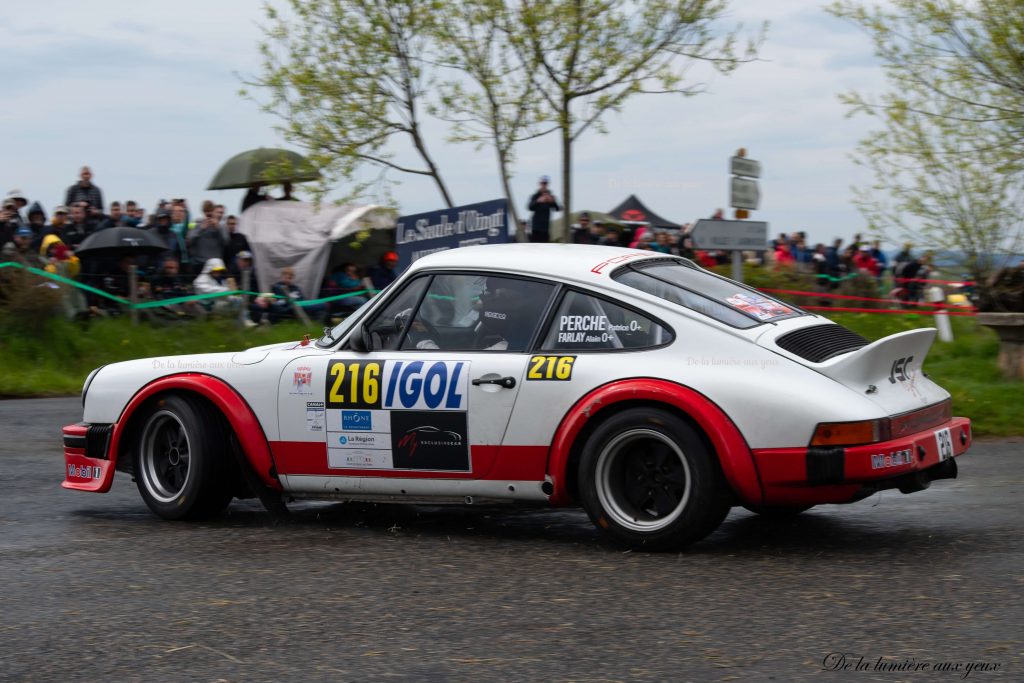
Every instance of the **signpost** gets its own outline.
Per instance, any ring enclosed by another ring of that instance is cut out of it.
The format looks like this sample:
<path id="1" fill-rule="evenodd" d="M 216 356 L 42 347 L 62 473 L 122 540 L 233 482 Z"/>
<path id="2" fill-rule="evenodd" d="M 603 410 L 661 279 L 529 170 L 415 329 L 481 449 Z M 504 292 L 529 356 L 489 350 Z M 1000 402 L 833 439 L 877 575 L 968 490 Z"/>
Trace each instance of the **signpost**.
<path id="1" fill-rule="evenodd" d="M 746 250 L 751 251 L 763 251 L 767 249 L 768 229 L 768 224 L 763 221 L 700 219 L 694 225 L 689 235 L 693 240 L 695 248 L 705 250 L 722 250 L 738 252 Z"/>
<path id="2" fill-rule="evenodd" d="M 744 156 L 735 156 L 730 158 L 730 173 L 733 175 L 751 178 L 759 178 L 761 175 L 761 167 L 760 162 L 754 160 L 748 159 Z"/>
<path id="3" fill-rule="evenodd" d="M 742 282 L 742 251 L 763 251 L 767 249 L 768 233 L 768 223 L 761 221 L 747 221 L 748 211 L 759 209 L 760 195 L 758 181 L 762 171 L 760 162 L 746 158 L 746 149 L 740 149 L 730 160 L 730 206 L 736 209 L 736 220 L 701 219 L 696 222 L 690 233 L 695 248 L 728 251 L 732 251 L 732 279 Z"/>
<path id="4" fill-rule="evenodd" d="M 756 180 L 740 177 L 732 177 L 731 182 L 730 203 L 731 207 L 743 209 L 758 209 L 760 199 L 758 184 Z"/>

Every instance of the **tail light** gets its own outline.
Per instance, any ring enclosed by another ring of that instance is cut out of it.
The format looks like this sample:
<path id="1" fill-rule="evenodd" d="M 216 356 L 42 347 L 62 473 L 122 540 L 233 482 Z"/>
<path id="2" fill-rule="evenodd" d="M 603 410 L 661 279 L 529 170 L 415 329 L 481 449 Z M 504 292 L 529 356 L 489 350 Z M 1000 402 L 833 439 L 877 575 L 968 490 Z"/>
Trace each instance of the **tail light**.
<path id="1" fill-rule="evenodd" d="M 947 399 L 941 402 L 919 409 L 888 417 L 862 421 L 823 423 L 817 424 L 810 446 L 853 446 L 880 442 L 902 437 L 944 424 L 952 418 L 951 400 Z"/>
<path id="2" fill-rule="evenodd" d="M 889 418 L 883 418 L 865 421 L 821 423 L 817 426 L 811 441 L 811 446 L 849 446 L 873 443 L 889 440 L 891 435 Z"/>

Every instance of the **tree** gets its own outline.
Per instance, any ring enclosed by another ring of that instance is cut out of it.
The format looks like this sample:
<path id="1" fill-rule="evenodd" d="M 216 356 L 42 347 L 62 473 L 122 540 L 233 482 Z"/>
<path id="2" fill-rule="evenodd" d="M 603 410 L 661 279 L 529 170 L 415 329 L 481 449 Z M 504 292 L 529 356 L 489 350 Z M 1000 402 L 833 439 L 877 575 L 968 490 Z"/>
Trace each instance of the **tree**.
<path id="1" fill-rule="evenodd" d="M 261 108 L 283 120 L 280 129 L 287 139 L 305 148 L 308 159 L 330 177 L 353 181 L 364 167 L 431 177 L 447 207 L 454 203 L 428 148 L 423 129 L 423 116 L 432 81 L 423 59 L 430 45 L 436 12 L 444 3 L 419 0 L 332 0 L 328 2 L 288 0 L 288 14 L 283 15 L 270 5 L 265 7 L 267 22 L 260 48 L 263 57 L 262 74 L 247 83 L 270 95 Z M 396 160 L 395 148 L 405 143 L 423 164 L 414 166 Z M 357 184 L 350 194 L 359 194 L 368 184 Z"/>
<path id="2" fill-rule="evenodd" d="M 749 40 L 741 56 L 736 49 L 741 26 L 717 39 L 714 32 L 727 7 L 727 0 L 521 0 L 504 13 L 504 29 L 522 64 L 536 63 L 540 67 L 527 73 L 533 96 L 543 105 L 545 116 L 555 124 L 560 138 L 563 210 L 566 217 L 571 215 L 573 146 L 591 127 L 603 132 L 602 119 L 609 112 L 618 111 L 635 95 L 646 93 L 674 93 L 691 96 L 704 91 L 703 83 L 684 83 L 688 68 L 697 62 L 706 62 L 725 75 L 746 61 L 754 59 L 765 29 Z"/>
<path id="3" fill-rule="evenodd" d="M 889 89 L 876 99 L 855 92 L 841 96 L 852 114 L 872 115 L 882 126 L 860 142 L 854 159 L 871 170 L 876 180 L 868 187 L 855 189 L 855 201 L 877 235 L 904 238 L 961 251 L 967 256 L 965 266 L 979 283 L 983 283 L 993 267 L 991 256 L 1019 251 L 1024 233 L 1024 51 L 1024 5 L 1018 0 L 988 0 L 976 3 L 957 0 L 894 0 L 892 9 L 866 8 L 858 2 L 844 0 L 829 6 L 828 11 L 863 28 L 873 40 L 876 55 L 882 60 Z"/>
<path id="4" fill-rule="evenodd" d="M 502 190 L 508 201 L 510 216 L 517 228 L 517 237 L 521 240 L 525 238 L 519 225 L 519 215 L 511 187 L 512 167 L 515 160 L 515 148 L 518 143 L 552 132 L 553 126 L 543 124 L 543 114 L 538 101 L 531 96 L 532 85 L 528 75 L 539 67 L 535 54 L 517 52 L 503 27 L 508 25 L 506 3 L 501 0 L 453 0 L 445 3 L 436 23 L 435 33 L 439 52 L 439 65 L 449 71 L 451 78 L 440 84 L 441 100 L 432 112 L 453 125 L 449 141 L 474 143 L 478 149 L 488 144 L 494 148 Z"/>

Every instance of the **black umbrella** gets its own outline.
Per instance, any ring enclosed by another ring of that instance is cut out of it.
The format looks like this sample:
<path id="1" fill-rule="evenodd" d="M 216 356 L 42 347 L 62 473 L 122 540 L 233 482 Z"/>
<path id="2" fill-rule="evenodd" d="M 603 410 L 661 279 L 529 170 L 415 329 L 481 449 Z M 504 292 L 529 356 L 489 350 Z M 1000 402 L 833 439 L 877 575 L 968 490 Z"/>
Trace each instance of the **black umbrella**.
<path id="1" fill-rule="evenodd" d="M 86 238 L 75 251 L 76 255 L 101 256 L 114 256 L 118 257 L 157 254 L 167 250 L 167 245 L 156 235 L 152 232 L 130 227 L 114 227 L 97 231 Z"/>

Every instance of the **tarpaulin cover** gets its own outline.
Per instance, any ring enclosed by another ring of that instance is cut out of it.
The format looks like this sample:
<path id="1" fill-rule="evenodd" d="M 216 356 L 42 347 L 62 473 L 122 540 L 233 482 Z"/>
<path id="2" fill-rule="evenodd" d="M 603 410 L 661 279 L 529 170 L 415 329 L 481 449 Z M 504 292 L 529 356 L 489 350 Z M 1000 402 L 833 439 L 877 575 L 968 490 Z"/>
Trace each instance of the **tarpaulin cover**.
<path id="1" fill-rule="evenodd" d="M 308 299 L 316 298 L 319 294 L 333 243 L 364 229 L 394 229 L 394 216 L 382 207 L 349 205 L 337 206 L 324 204 L 318 208 L 311 203 L 290 201 L 264 201 L 250 206 L 240 217 L 238 231 L 246 236 L 254 255 L 254 268 L 259 291 L 266 293 L 279 278 L 281 267 L 292 266 L 296 274 L 294 282 Z"/>

